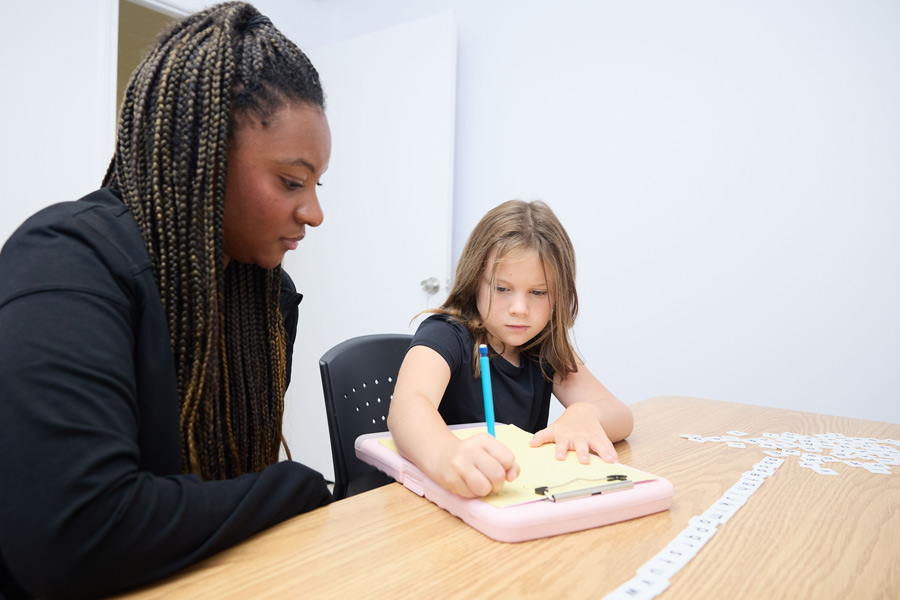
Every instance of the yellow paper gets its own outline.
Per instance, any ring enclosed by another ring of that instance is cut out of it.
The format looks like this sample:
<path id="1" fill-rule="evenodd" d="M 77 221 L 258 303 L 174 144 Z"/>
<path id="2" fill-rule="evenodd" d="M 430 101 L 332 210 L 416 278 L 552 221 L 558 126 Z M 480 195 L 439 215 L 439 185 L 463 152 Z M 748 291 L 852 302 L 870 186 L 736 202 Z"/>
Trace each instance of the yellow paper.
<path id="1" fill-rule="evenodd" d="M 481 499 L 498 508 L 544 499 L 533 491 L 536 487 L 548 486 L 557 492 L 594 486 L 606 482 L 608 475 L 625 475 L 634 483 L 655 479 L 654 476 L 621 464 L 609 464 L 591 453 L 589 465 L 581 464 L 573 450 L 568 453 L 565 460 L 557 460 L 555 456 L 555 444 L 551 443 L 535 448 L 530 447 L 529 443 L 533 435 L 513 425 L 504 425 L 496 428 L 496 438 L 512 450 L 521 469 L 519 476 L 513 482 L 506 482 L 499 493 Z M 486 433 L 486 427 L 452 430 L 461 440 L 480 433 Z M 397 451 L 392 439 L 386 437 L 380 441 L 389 449 Z"/>

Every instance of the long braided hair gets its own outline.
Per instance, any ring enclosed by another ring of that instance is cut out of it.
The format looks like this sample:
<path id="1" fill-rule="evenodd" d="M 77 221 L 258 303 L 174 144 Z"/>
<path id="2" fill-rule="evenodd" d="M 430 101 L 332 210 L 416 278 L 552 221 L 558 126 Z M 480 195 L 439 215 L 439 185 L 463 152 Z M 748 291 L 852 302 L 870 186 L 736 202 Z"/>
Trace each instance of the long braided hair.
<path id="1" fill-rule="evenodd" d="M 303 52 L 279 32 L 270 21 L 249 4 L 229 1 L 176 21 L 163 31 L 129 82 L 121 108 L 115 154 L 102 184 L 118 189 L 139 226 L 151 259 L 153 272 L 166 313 L 180 400 L 180 429 L 183 470 L 208 479 L 223 479 L 262 469 L 278 460 L 286 383 L 286 337 L 279 305 L 281 267 L 268 270 L 234 261 L 224 267 L 223 222 L 228 145 L 240 117 L 251 112 L 263 120 L 289 102 L 324 107 L 324 96 L 317 72 Z"/>

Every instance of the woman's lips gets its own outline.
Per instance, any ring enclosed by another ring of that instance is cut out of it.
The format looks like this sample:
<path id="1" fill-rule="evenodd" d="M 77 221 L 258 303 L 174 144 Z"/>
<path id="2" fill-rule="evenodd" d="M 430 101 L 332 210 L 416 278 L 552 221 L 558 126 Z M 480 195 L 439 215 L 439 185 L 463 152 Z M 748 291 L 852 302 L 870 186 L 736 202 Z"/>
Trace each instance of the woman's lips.
<path id="1" fill-rule="evenodd" d="M 296 238 L 281 238 L 282 242 L 291 250 L 295 250 L 300 242 L 303 238 L 303 236 Z"/>

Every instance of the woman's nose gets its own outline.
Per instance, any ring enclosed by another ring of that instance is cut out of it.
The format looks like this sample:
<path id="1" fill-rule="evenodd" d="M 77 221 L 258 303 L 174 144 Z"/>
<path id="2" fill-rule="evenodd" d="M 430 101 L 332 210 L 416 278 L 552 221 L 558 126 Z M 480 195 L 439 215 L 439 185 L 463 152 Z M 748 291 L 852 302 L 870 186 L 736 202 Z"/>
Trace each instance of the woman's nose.
<path id="1" fill-rule="evenodd" d="M 301 224 L 308 225 L 312 227 L 318 227 L 324 221 L 324 214 L 315 192 L 303 202 L 299 204 L 295 211 L 294 219 Z"/>

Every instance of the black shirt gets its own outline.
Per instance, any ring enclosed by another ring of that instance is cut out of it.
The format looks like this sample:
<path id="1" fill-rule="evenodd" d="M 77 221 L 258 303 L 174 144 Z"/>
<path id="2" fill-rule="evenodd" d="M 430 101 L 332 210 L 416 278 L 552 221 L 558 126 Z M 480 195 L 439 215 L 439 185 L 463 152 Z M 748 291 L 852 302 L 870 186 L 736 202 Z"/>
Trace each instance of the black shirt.
<path id="1" fill-rule="evenodd" d="M 202 482 L 198 476 L 182 474 L 177 384 L 165 313 L 155 284 L 146 247 L 130 211 L 113 192 L 103 188 L 76 202 L 61 203 L 43 210 L 25 222 L 0 251 L 0 596 L 81 597 L 101 595 L 149 582 L 179 570 L 280 521 L 331 501 L 323 476 L 299 463 L 284 460 L 262 471 L 224 481 Z M 289 311 L 286 323 L 292 349 L 298 298 L 285 275 L 282 306 Z"/>
<path id="2" fill-rule="evenodd" d="M 438 410 L 447 425 L 486 421 L 481 380 L 474 377 L 473 364 L 474 339 L 466 328 L 457 320 L 445 315 L 438 314 L 429 317 L 421 323 L 409 347 L 420 345 L 433 349 L 444 358 L 450 368 L 451 376 Z M 513 424 L 526 431 L 534 433 L 547 426 L 552 383 L 553 371 L 547 366 L 548 379 L 544 376 L 536 356 L 528 351 L 520 354 L 520 366 L 516 367 L 500 356 L 491 356 L 490 369 L 495 418 L 498 423 Z"/>

